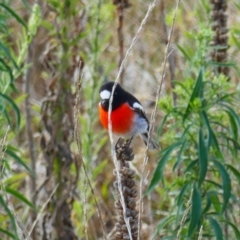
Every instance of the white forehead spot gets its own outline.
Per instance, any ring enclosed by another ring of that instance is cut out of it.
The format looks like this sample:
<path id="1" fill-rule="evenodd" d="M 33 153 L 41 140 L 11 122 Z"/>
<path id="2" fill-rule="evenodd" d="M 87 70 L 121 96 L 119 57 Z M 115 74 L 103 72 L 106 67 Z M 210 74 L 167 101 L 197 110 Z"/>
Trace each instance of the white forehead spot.
<path id="1" fill-rule="evenodd" d="M 144 111 L 143 107 L 141 106 L 142 105 L 136 102 L 133 104 L 133 108 L 139 109 L 143 111 Z"/>
<path id="2" fill-rule="evenodd" d="M 100 94 L 101 99 L 109 99 L 111 94 L 108 90 L 103 90 Z"/>

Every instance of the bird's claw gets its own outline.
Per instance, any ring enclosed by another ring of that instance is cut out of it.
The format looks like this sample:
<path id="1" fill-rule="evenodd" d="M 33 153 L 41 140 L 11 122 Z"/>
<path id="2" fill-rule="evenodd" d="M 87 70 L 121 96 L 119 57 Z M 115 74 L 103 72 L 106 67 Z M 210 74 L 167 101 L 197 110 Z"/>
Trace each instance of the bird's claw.
<path id="1" fill-rule="evenodd" d="M 119 140 L 115 146 L 116 155 L 118 160 L 127 161 L 132 161 L 134 158 L 133 148 L 129 145 L 131 145 L 132 138 L 130 139 L 129 139 L 122 144 L 123 145 L 118 146 L 118 144 Z"/>

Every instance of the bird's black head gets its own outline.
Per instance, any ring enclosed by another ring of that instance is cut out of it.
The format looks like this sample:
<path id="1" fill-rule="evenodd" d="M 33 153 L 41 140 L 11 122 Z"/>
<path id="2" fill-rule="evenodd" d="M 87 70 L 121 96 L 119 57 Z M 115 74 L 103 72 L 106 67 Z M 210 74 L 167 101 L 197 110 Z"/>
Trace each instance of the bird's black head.
<path id="1" fill-rule="evenodd" d="M 114 82 L 108 82 L 104 84 L 103 84 L 100 89 L 99 92 L 101 99 L 101 103 L 104 110 L 108 111 L 110 99 L 111 97 L 114 84 Z M 124 103 L 125 95 L 125 91 L 118 83 L 115 88 L 114 91 L 112 106 L 112 110 L 114 110 L 120 106 Z"/>

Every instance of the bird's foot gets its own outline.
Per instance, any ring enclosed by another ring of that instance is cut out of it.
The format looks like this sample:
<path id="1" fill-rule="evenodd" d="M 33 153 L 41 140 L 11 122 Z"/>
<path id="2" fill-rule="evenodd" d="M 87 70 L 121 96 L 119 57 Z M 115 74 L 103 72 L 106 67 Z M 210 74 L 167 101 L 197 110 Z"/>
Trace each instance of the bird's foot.
<path id="1" fill-rule="evenodd" d="M 132 137 L 131 139 L 126 140 L 123 144 L 119 146 L 119 140 L 118 140 L 116 145 L 115 146 L 116 155 L 118 160 L 127 161 L 132 161 L 134 158 L 133 148 L 130 146 L 132 141 Z"/>

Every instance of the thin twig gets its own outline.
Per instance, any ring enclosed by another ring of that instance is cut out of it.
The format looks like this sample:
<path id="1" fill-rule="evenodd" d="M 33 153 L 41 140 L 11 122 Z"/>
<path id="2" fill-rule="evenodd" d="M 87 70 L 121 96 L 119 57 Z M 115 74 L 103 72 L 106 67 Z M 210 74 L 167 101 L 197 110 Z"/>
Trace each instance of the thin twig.
<path id="1" fill-rule="evenodd" d="M 43 211 L 46 207 L 47 205 L 50 201 L 53 195 L 56 191 L 59 185 L 59 182 L 52 191 L 49 197 L 45 202 L 39 212 L 34 222 L 33 223 L 29 232 L 29 234 L 30 236 L 35 227 L 37 223 L 38 222 L 41 215 Z"/>
<path id="2" fill-rule="evenodd" d="M 112 129 L 112 124 L 110 116 L 111 116 L 112 109 L 113 95 L 115 94 L 112 94 L 110 100 L 110 102 L 108 112 L 108 130 L 111 144 L 112 156 L 113 160 L 116 170 L 117 176 L 118 188 L 120 195 L 121 202 L 123 209 L 124 220 L 126 224 L 128 230 L 129 236 L 132 236 L 129 222 L 126 216 L 126 205 L 124 201 L 124 196 L 123 196 L 121 179 L 120 172 L 120 168 L 119 164 L 117 160 L 116 154 L 114 146 L 113 136 Z M 132 50 L 132 49 L 136 42 L 140 33 L 143 29 L 143 27 L 155 6 L 156 2 L 156 0 L 154 0 L 149 6 L 148 10 L 144 18 L 141 23 L 139 28 L 128 49 L 120 67 L 112 90 L 112 93 L 114 93 L 114 91 L 118 82 L 125 65 L 129 55 Z"/>
<path id="3" fill-rule="evenodd" d="M 203 230 L 203 226 L 202 224 L 199 231 L 198 240 L 201 240 L 202 238 Z M 227 237 L 226 239 L 228 239 Z"/>
<path id="4" fill-rule="evenodd" d="M 31 194 L 32 192 L 31 200 L 33 205 L 35 206 L 36 204 L 36 195 L 32 193 L 36 193 L 36 153 L 34 139 L 33 135 L 32 116 L 31 112 L 30 95 L 30 81 L 33 75 L 32 73 L 33 67 L 34 66 L 30 66 L 26 71 L 23 78 L 25 84 L 24 89 L 25 95 L 26 93 L 25 103 L 26 123 L 27 140 L 28 142 L 29 151 L 31 163 L 31 168 L 32 174 L 30 177 L 31 179 L 30 184 Z M 30 64 L 33 62 L 34 50 L 34 37 L 32 41 L 30 44 L 28 49 L 26 65 Z M 35 210 L 31 210 L 31 222 L 34 222 L 36 218 L 36 214 Z M 34 229 L 32 232 L 32 238 L 35 239 L 36 237 L 36 233 Z"/>
<path id="5" fill-rule="evenodd" d="M 122 5 L 121 2 L 118 4 L 117 4 L 118 22 L 118 30 L 117 28 L 118 34 L 119 52 L 119 67 L 121 66 L 124 56 L 124 43 L 123 28 L 124 10 L 123 3 Z M 122 84 L 123 82 L 124 68 L 120 76 L 120 81 L 118 81 Z"/>
<path id="6" fill-rule="evenodd" d="M 179 240 L 180 239 L 180 235 L 182 230 L 188 214 L 191 208 L 192 204 L 191 204 L 193 192 L 193 188 L 191 191 L 191 194 L 189 199 L 186 205 L 186 209 L 183 214 L 183 216 L 181 220 L 179 229 L 177 233 L 177 237 L 176 240 Z"/>
<path id="7" fill-rule="evenodd" d="M 152 133 L 154 127 L 155 119 L 158 103 L 160 96 L 164 79 L 165 79 L 165 75 L 167 60 L 169 56 L 169 53 L 171 41 L 174 29 L 176 17 L 178 9 L 180 2 L 180 0 L 178 0 L 175 8 L 174 15 L 169 34 L 167 44 L 165 49 L 164 60 L 162 66 L 162 73 L 158 81 L 158 88 L 155 101 L 155 106 L 151 116 L 149 134 L 147 145 L 145 152 L 144 161 L 142 167 L 142 171 L 141 173 L 142 175 L 140 183 L 139 203 L 139 225 L 138 232 L 139 230 L 138 236 L 138 240 L 140 239 L 141 216 L 143 208 L 142 204 L 144 203 L 142 202 L 143 196 L 143 178 L 146 166 L 148 161 L 148 157 L 147 152 L 149 143 Z"/>
<path id="8" fill-rule="evenodd" d="M 88 216 L 87 211 L 87 189 L 88 185 L 87 181 L 83 184 L 85 185 L 84 190 L 84 220 L 85 224 L 84 225 L 84 229 L 86 240 L 90 239 L 88 237 L 88 221 L 87 214 Z"/>
<path id="9" fill-rule="evenodd" d="M 84 173 L 86 177 L 87 181 L 87 183 L 89 186 L 94 200 L 97 210 L 98 217 L 100 221 L 101 226 L 103 233 L 104 239 L 107 240 L 107 236 L 106 231 L 104 227 L 103 219 L 101 213 L 100 208 L 97 201 L 96 196 L 89 177 L 87 171 L 83 158 L 82 153 L 82 148 L 80 140 L 79 125 L 78 119 L 80 106 L 79 108 L 80 100 L 80 95 L 82 78 L 81 71 L 81 65 L 82 63 L 80 61 L 79 65 L 79 69 L 77 81 L 75 87 L 76 85 L 76 94 L 74 110 L 74 137 L 76 141 L 78 149 L 79 155 L 80 156 L 79 159 L 82 165 Z"/>

